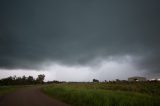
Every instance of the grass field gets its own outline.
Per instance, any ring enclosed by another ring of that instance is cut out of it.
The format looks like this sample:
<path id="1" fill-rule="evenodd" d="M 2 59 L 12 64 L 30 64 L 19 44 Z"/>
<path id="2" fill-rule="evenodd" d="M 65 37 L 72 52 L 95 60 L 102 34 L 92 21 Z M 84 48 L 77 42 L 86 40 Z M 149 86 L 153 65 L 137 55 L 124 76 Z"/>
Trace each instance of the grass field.
<path id="1" fill-rule="evenodd" d="M 74 106 L 159 106 L 160 102 L 160 83 L 158 82 L 140 82 L 132 83 L 127 82 L 123 83 L 73 83 L 55 84 L 47 86 L 44 87 L 43 90 L 45 93 L 53 97 L 61 100 Z"/>
<path id="2" fill-rule="evenodd" d="M 0 86 L 0 95 L 2 95 L 15 91 L 17 88 L 18 87 L 10 86 Z"/>
<path id="3" fill-rule="evenodd" d="M 0 96 L 13 92 L 21 88 L 28 87 L 26 86 L 0 86 Z"/>

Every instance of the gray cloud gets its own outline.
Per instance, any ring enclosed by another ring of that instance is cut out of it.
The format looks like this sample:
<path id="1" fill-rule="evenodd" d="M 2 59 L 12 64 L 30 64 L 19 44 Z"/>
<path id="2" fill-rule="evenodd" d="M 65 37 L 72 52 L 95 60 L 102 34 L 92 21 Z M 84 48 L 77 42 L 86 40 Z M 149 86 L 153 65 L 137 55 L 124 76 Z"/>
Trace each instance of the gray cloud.
<path id="1" fill-rule="evenodd" d="M 159 55 L 160 51 L 159 44 L 160 46 L 160 29 L 159 31 L 160 23 L 160 2 L 157 0 L 152 0 L 130 1 L 126 0 L 118 1 L 103 1 L 94 0 L 96 1 L 88 0 L 76 1 L 54 0 L 56 1 L 49 0 L 45 1 L 41 0 L 30 0 L 26 1 L 18 0 L 13 1 L 11 0 L 2 0 L 0 4 L 1 10 L 0 12 L 2 17 L 0 19 L 0 67 L 3 68 L 15 69 L 16 68 L 22 68 L 31 69 L 38 68 L 41 63 L 45 61 L 52 61 L 62 63 L 68 65 L 85 65 L 90 63 L 94 60 L 98 58 L 108 59 L 110 57 L 122 57 L 126 55 L 130 55 L 134 57 L 140 57 L 137 59 L 135 59 L 135 65 L 141 69 L 145 69 L 151 72 L 160 72 L 159 69 L 160 59 Z"/>

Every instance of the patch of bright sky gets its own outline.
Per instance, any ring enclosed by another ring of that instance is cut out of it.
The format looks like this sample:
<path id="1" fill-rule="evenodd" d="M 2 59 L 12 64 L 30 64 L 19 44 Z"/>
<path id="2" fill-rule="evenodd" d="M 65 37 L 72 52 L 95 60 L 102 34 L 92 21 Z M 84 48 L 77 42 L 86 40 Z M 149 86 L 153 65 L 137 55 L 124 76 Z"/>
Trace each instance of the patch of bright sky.
<path id="1" fill-rule="evenodd" d="M 42 70 L 36 70 L 18 69 L 9 70 L 7 69 L 0 69 L 0 78 L 3 78 L 16 75 L 17 76 L 24 76 L 22 75 L 28 76 L 30 75 L 34 77 L 35 78 L 40 74 L 45 74 L 45 81 L 59 80 L 60 81 L 92 81 L 93 78 L 98 79 L 101 81 L 108 80 L 113 80 L 118 79 L 123 80 L 127 80 L 128 77 L 135 76 L 143 76 L 143 71 L 139 71 L 132 63 L 132 58 L 129 56 L 124 56 L 126 57 L 116 59 L 110 58 L 107 60 L 101 60 L 101 62 L 98 62 L 96 66 L 95 63 L 93 67 L 93 65 L 87 66 L 69 66 L 61 64 L 54 63 L 44 64 L 42 66 Z"/>

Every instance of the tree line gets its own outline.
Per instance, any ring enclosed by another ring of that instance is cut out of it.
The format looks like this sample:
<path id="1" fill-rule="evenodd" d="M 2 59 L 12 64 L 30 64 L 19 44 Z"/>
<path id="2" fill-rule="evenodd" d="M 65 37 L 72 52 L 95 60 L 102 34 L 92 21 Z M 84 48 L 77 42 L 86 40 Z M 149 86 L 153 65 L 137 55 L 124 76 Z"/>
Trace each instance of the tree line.
<path id="1" fill-rule="evenodd" d="M 25 75 L 21 77 L 13 76 L 8 77 L 6 78 L 0 79 L 0 85 L 28 85 L 39 84 L 43 84 L 44 82 L 45 75 L 43 74 L 41 74 L 36 77 L 38 78 L 34 78 L 33 76 L 30 76 L 26 77 Z"/>

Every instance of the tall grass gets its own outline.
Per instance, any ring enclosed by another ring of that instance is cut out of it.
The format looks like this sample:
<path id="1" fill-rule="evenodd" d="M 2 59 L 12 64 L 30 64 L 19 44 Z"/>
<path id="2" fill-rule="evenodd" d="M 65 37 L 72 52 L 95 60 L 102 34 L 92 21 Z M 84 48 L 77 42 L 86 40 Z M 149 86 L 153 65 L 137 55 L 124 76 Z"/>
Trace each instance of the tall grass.
<path id="1" fill-rule="evenodd" d="M 100 88 L 91 88 L 91 86 L 93 87 L 93 85 L 89 84 L 86 84 L 85 86 L 82 84 L 58 84 L 60 85 L 55 85 L 44 87 L 43 90 L 45 93 L 53 97 L 61 100 L 74 106 L 159 106 L 160 102 L 160 97 L 157 95 L 152 95 L 128 91 L 109 90 L 100 89 Z M 94 86 L 96 87 L 98 85 Z"/>

